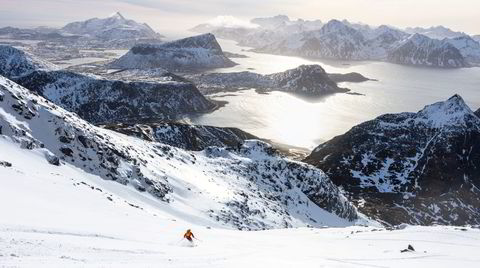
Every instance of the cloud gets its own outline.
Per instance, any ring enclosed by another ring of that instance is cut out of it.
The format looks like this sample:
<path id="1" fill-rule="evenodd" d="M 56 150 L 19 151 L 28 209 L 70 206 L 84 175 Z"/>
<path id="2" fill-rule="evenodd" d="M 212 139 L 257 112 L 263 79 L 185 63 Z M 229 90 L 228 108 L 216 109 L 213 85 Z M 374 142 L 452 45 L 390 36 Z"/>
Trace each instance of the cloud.
<path id="1" fill-rule="evenodd" d="M 258 27 L 258 25 L 250 23 L 249 21 L 239 19 L 235 17 L 231 16 L 218 16 L 213 19 L 209 20 L 207 23 L 213 26 L 218 27 L 237 28 L 237 27 L 248 28 L 254 28 Z"/>

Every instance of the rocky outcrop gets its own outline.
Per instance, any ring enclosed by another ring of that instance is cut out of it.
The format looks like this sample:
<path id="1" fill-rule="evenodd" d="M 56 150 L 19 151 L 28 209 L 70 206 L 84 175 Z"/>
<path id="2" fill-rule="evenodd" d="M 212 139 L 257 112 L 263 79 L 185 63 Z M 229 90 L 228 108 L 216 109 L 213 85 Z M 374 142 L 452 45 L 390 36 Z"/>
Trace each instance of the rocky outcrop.
<path id="1" fill-rule="evenodd" d="M 111 63 L 111 68 L 126 69 L 141 69 L 162 68 L 171 71 L 190 71 L 226 67 L 231 67 L 236 64 L 226 57 L 223 52 L 214 35 L 210 34 L 204 34 L 157 45 L 149 44 L 143 44 L 134 46 L 128 53 Z"/>
<path id="2" fill-rule="evenodd" d="M 435 224 L 455 225 L 480 224 L 480 118 L 475 115 L 459 96 L 455 95 L 446 101 L 433 104 L 416 113 L 387 114 L 354 127 L 349 131 L 317 147 L 304 161 L 320 168 L 326 172 L 337 185 L 342 187 L 363 213 L 380 221 L 393 225 L 404 223 L 428 225 Z"/>
<path id="3" fill-rule="evenodd" d="M 299 67 L 282 72 L 268 75 L 262 75 L 250 72 L 226 73 L 213 73 L 187 76 L 187 78 L 194 82 L 202 92 L 207 93 L 222 91 L 232 91 L 249 88 L 254 88 L 262 92 L 269 91 L 282 91 L 305 96 L 316 97 L 336 93 L 350 91 L 347 89 L 338 87 L 335 81 L 331 80 L 329 76 L 321 66 L 317 65 L 301 65 Z"/>
<path id="4" fill-rule="evenodd" d="M 328 74 L 328 77 L 333 81 L 337 83 L 346 82 L 352 82 L 356 83 L 368 81 L 374 81 L 374 79 L 370 79 L 366 77 L 359 73 L 354 72 L 350 72 L 345 74 L 335 73 Z"/>
<path id="5" fill-rule="evenodd" d="M 209 126 L 184 124 L 182 123 L 167 122 L 163 123 L 139 124 L 117 124 L 107 125 L 103 127 L 128 135 L 135 136 L 150 141 L 154 141 L 180 148 L 188 150 L 199 151 L 203 150 L 210 146 L 225 147 L 239 147 L 243 144 L 245 140 L 254 139 L 259 139 L 253 135 L 236 128 L 228 128 Z"/>

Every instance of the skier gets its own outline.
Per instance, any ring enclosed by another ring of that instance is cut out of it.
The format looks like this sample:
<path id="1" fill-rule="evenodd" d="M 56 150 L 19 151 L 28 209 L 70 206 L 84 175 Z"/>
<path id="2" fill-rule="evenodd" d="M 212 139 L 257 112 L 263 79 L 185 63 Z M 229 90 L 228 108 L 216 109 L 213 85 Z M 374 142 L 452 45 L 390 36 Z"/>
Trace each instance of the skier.
<path id="1" fill-rule="evenodd" d="M 192 233 L 190 229 L 188 229 L 184 235 L 184 238 L 193 243 L 193 239 L 191 238 L 195 238 L 194 234 Z"/>

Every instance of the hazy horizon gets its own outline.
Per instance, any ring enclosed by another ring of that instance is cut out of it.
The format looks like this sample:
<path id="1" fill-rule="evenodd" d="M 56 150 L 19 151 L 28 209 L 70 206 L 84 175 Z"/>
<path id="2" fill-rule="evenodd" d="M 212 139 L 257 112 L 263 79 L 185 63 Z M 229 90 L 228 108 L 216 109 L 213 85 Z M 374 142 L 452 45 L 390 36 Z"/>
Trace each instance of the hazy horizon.
<path id="1" fill-rule="evenodd" d="M 331 19 L 345 19 L 352 22 L 359 22 L 375 26 L 386 24 L 400 28 L 413 27 L 426 27 L 442 25 L 455 31 L 459 31 L 474 35 L 479 33 L 480 17 L 477 12 L 480 8 L 480 2 L 472 0 L 449 1 L 424 0 L 420 3 L 412 0 L 353 0 L 319 1 L 301 0 L 297 1 L 287 0 L 266 0 L 261 2 L 250 0 L 246 0 L 241 3 L 232 1 L 208 0 L 202 2 L 182 0 L 110 0 L 100 1 L 86 0 L 82 1 L 64 0 L 23 0 L 21 5 L 15 0 L 4 0 L 0 8 L 0 26 L 28 27 L 43 26 L 60 27 L 70 22 L 89 19 L 95 17 L 107 17 L 112 13 L 118 11 L 128 18 L 147 23 L 155 30 L 166 35 L 182 31 L 219 16 L 233 16 L 241 20 L 247 21 L 255 17 L 267 17 L 282 14 L 289 16 L 293 20 L 300 18 L 310 20 L 319 19 L 325 22 Z"/>

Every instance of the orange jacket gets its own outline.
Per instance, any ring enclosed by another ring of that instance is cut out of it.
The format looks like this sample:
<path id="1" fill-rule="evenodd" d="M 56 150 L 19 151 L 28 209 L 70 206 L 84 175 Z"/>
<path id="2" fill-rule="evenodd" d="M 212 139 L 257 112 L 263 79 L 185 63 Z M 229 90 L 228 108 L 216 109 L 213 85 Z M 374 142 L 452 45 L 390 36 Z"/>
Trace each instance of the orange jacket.
<path id="1" fill-rule="evenodd" d="M 184 234 L 184 238 L 191 240 L 192 237 L 195 238 L 194 234 L 189 230 Z"/>

